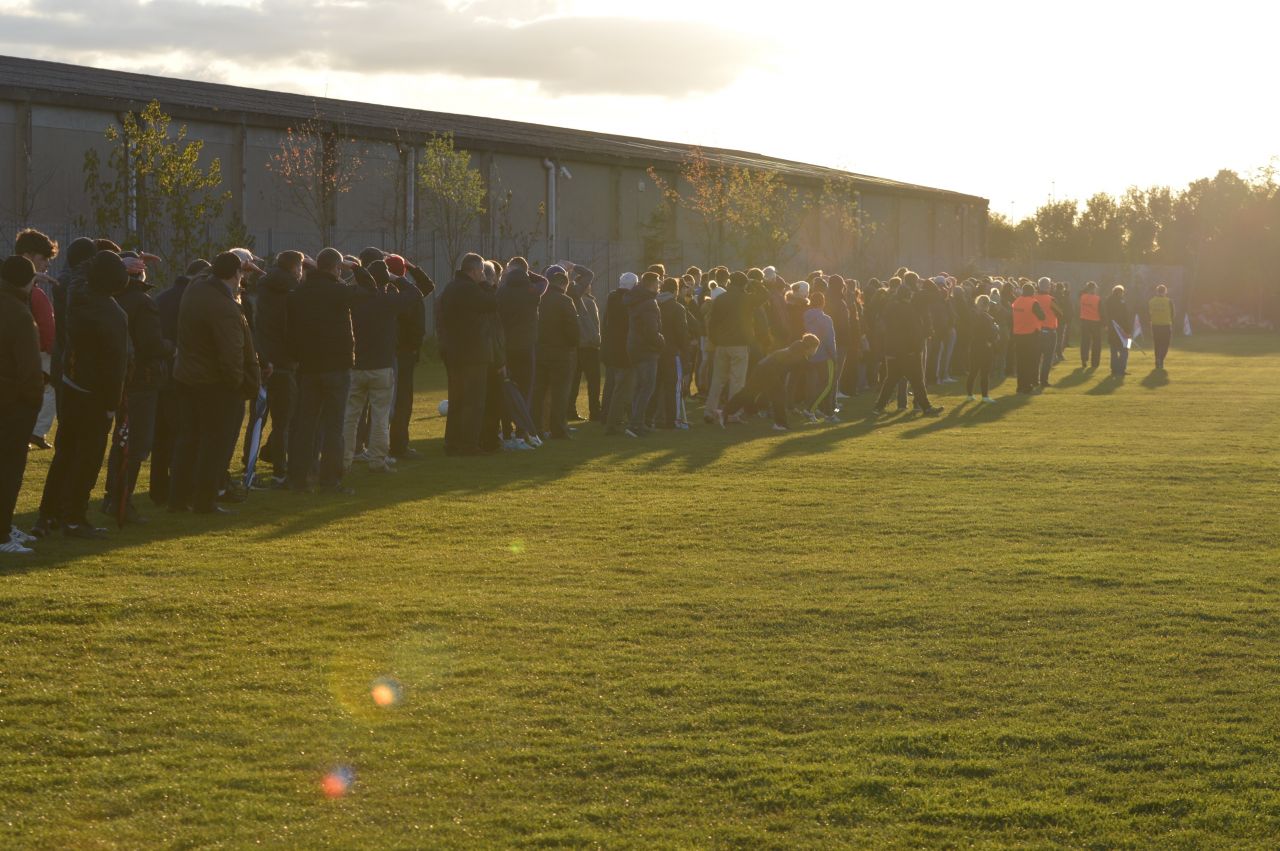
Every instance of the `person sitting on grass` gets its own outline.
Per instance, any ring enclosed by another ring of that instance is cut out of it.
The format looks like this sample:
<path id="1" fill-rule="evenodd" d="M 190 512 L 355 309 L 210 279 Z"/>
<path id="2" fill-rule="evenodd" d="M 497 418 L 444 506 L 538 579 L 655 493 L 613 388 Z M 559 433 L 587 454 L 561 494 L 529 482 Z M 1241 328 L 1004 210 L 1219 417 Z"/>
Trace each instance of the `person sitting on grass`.
<path id="1" fill-rule="evenodd" d="M 821 343 L 816 335 L 807 332 L 797 341 L 762 358 L 751 372 L 744 387 L 732 397 L 718 415 L 719 424 L 723 428 L 731 417 L 744 410 L 755 406 L 762 397 L 772 410 L 774 420 L 773 431 L 789 431 L 787 416 L 787 380 L 793 371 L 807 363 L 818 350 Z"/>

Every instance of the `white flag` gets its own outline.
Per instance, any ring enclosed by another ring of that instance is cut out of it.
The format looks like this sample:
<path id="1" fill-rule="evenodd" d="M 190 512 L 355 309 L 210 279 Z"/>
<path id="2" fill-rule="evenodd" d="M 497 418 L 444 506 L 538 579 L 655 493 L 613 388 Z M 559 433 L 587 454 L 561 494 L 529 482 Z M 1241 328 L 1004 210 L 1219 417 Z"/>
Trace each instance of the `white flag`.
<path id="1" fill-rule="evenodd" d="M 1115 332 L 1122 341 L 1125 349 L 1130 349 L 1132 345 L 1132 337 L 1127 336 L 1117 321 L 1113 320 L 1113 327 Z"/>
<path id="2" fill-rule="evenodd" d="M 1184 336 L 1192 336 L 1192 330 L 1189 313 L 1184 314 Z"/>
<path id="3" fill-rule="evenodd" d="M 1136 339 L 1142 335 L 1142 328 L 1140 318 L 1137 314 L 1135 314 L 1134 327 L 1132 338 Z"/>

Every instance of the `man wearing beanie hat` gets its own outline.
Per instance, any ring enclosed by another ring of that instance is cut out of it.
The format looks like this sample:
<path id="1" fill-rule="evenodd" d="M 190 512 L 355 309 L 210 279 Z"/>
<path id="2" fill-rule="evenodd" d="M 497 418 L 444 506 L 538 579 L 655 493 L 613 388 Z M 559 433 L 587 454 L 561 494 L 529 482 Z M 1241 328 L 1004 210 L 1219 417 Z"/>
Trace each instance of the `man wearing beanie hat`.
<path id="1" fill-rule="evenodd" d="M 63 361 L 62 396 L 54 456 L 47 474 L 38 523 L 31 534 L 42 538 L 60 524 L 68 537 L 95 539 L 105 537 L 106 530 L 92 526 L 87 519 L 88 502 L 102 466 L 111 422 L 121 401 L 128 362 L 128 319 L 114 298 L 129 284 L 129 272 L 119 253 L 102 249 L 86 264 L 84 284 L 73 283 L 67 294 L 66 350 Z"/>
<path id="2" fill-rule="evenodd" d="M 606 426 L 606 434 L 613 435 L 620 434 L 629 419 L 630 405 L 633 389 L 632 376 L 627 351 L 627 340 L 629 321 L 625 300 L 626 295 L 638 284 L 638 277 L 633 273 L 627 272 L 620 275 L 618 287 L 607 295 L 604 317 L 601 327 L 601 359 L 605 369 L 605 375 L 601 408 Z"/>
<path id="3" fill-rule="evenodd" d="M 554 264 L 545 271 L 549 289 L 541 296 L 538 312 L 537 340 L 531 413 L 536 427 L 541 429 L 545 420 L 549 418 L 550 437 L 556 439 L 570 439 L 567 423 L 569 404 L 569 392 L 576 355 L 580 339 L 580 330 L 576 307 L 567 292 L 569 281 L 567 270 Z"/>
<path id="4" fill-rule="evenodd" d="M 29 260 L 20 256 L 10 256 L 0 268 L 0 554 L 28 554 L 33 551 L 24 545 L 31 539 L 12 526 L 13 514 L 25 469 L 29 438 L 41 406 L 45 386 L 37 329 L 28 305 L 36 270 Z"/>
<path id="5" fill-rule="evenodd" d="M 131 348 L 131 364 L 125 389 L 127 421 L 117 417 L 116 430 L 128 429 L 127 469 L 122 469 L 124 451 L 118 440 L 114 441 L 108 457 L 105 494 L 102 509 L 104 513 L 117 517 L 123 499 L 125 506 L 125 518 L 132 523 L 146 522 L 131 501 L 142 462 L 149 457 L 152 451 L 159 389 L 166 377 L 175 347 L 162 334 L 158 307 L 149 294 L 153 286 L 147 282 L 144 269 L 137 274 L 131 275 L 125 290 L 116 297 L 116 302 L 126 311 Z"/>

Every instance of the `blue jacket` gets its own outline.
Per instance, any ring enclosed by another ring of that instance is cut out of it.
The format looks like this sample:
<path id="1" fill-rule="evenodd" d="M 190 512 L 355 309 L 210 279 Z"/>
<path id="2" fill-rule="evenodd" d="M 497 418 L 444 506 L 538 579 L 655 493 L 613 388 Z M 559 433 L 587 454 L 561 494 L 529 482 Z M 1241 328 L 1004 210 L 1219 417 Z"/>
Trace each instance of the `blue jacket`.
<path id="1" fill-rule="evenodd" d="M 834 324 L 830 316 L 826 315 L 821 308 L 812 307 L 804 313 L 804 332 L 813 334 L 818 337 L 820 344 L 817 350 L 809 360 L 810 363 L 821 363 L 827 360 L 836 360 L 837 352 Z"/>

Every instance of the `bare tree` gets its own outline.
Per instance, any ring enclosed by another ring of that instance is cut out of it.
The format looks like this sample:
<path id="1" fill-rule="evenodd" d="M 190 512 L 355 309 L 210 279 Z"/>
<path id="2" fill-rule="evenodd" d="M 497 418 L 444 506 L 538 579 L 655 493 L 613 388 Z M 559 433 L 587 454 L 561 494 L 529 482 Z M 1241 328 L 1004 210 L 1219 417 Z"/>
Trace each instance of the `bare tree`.
<path id="1" fill-rule="evenodd" d="M 317 113 L 296 127 L 288 128 L 279 148 L 269 159 L 266 166 L 286 190 L 294 205 L 312 225 L 323 246 L 333 244 L 336 221 L 336 201 L 339 196 L 348 192 L 362 180 L 363 155 L 353 137 L 339 124 L 327 121 Z"/>

